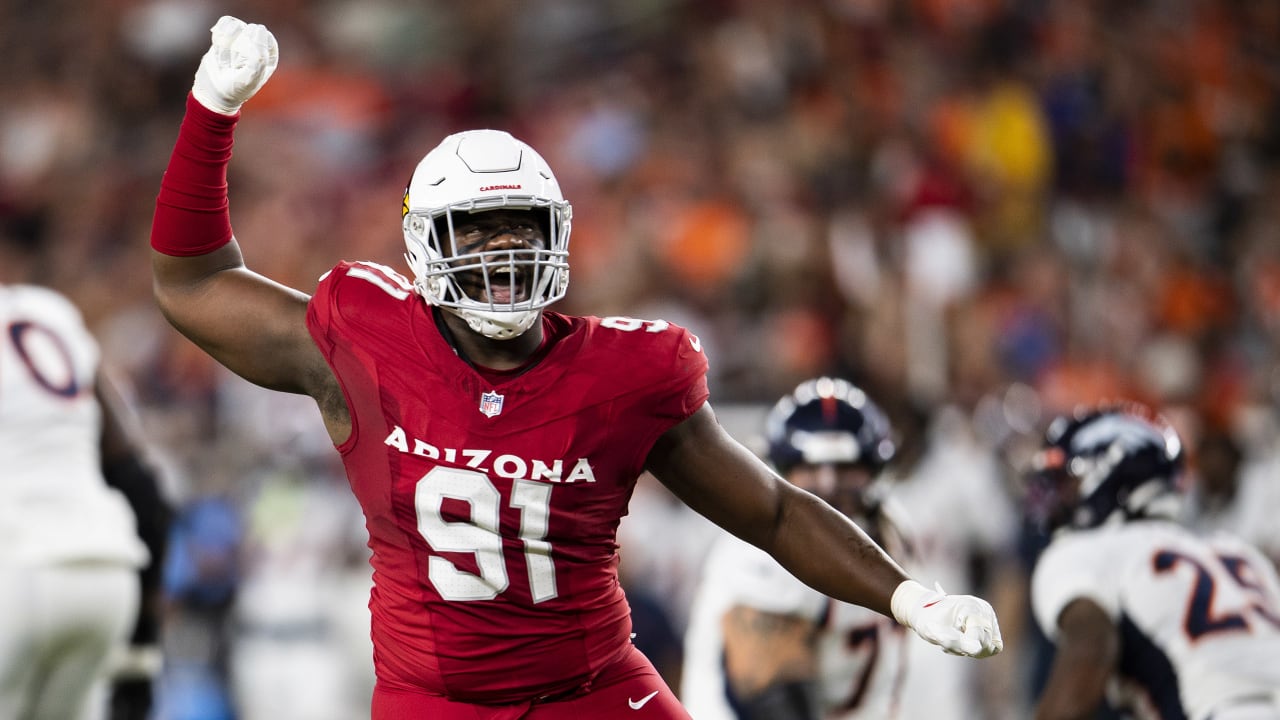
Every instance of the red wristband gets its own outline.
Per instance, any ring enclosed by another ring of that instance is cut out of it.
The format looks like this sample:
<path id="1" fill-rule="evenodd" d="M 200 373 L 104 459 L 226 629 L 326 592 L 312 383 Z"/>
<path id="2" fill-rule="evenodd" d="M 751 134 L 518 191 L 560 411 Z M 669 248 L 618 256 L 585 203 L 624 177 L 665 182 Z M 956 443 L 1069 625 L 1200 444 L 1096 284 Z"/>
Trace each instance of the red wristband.
<path id="1" fill-rule="evenodd" d="M 227 188 L 227 167 L 232 154 L 233 134 L 239 115 L 227 116 L 213 112 L 188 95 L 185 115 L 157 198 L 150 243 L 156 251 L 173 256 L 195 256 L 209 253 L 230 242 L 232 238 Z"/>

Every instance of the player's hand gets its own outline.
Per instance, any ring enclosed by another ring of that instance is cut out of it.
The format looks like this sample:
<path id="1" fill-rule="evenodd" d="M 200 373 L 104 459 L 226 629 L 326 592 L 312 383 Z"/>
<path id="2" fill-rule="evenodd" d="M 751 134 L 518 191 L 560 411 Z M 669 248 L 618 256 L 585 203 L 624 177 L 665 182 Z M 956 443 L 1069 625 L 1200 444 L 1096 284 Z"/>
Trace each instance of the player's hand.
<path id="1" fill-rule="evenodd" d="M 900 584 L 892 596 L 891 606 L 894 617 L 902 624 L 911 628 L 924 639 L 939 646 L 948 653 L 980 658 L 998 654 L 1003 648 L 1003 642 L 994 610 L 988 602 L 977 597 L 968 595 L 947 595 L 938 584 L 932 591 L 912 579 Z"/>
<path id="2" fill-rule="evenodd" d="M 235 115 L 242 105 L 264 85 L 276 68 L 278 61 L 278 44 L 272 33 L 261 24 L 249 24 L 230 16 L 222 16 L 211 30 L 211 47 L 202 58 L 195 76 L 192 93 L 196 100 L 212 111 L 227 115 Z"/>

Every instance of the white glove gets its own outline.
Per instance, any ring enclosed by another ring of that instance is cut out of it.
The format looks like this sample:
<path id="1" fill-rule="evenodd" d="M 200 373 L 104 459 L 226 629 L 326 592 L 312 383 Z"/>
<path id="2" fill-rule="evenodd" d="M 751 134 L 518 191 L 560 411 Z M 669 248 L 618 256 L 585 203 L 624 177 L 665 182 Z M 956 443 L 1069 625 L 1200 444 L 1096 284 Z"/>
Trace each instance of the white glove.
<path id="1" fill-rule="evenodd" d="M 278 45 L 272 33 L 261 24 L 249 24 L 230 16 L 222 16 L 211 30 L 212 40 L 210 48 L 202 58 L 195 76 L 192 93 L 196 100 L 212 111 L 227 115 L 236 115 L 242 105 L 266 83 L 276 68 L 278 61 Z"/>
<path id="2" fill-rule="evenodd" d="M 935 590 L 930 590 L 914 580 L 906 580 L 897 587 L 891 599 L 891 609 L 898 622 L 912 629 L 925 640 L 940 646 L 948 653 L 981 658 L 997 654 L 1003 649 L 1003 642 L 994 610 L 988 602 L 977 597 L 968 595 L 947 595 L 940 585 L 935 584 Z"/>

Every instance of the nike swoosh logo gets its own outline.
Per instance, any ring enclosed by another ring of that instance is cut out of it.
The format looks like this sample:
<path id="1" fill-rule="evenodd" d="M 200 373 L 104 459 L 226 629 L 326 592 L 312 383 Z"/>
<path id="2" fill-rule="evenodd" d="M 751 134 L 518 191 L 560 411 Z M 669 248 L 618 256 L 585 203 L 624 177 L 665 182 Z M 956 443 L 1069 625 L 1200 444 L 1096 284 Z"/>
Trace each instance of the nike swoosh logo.
<path id="1" fill-rule="evenodd" d="M 633 710 L 639 710 L 660 692 L 656 690 L 637 701 L 635 701 L 628 698 L 628 705 Z"/>
<path id="2" fill-rule="evenodd" d="M 923 608 L 928 608 L 933 606 L 937 604 L 942 600 L 938 599 L 924 605 L 923 604 Z"/>

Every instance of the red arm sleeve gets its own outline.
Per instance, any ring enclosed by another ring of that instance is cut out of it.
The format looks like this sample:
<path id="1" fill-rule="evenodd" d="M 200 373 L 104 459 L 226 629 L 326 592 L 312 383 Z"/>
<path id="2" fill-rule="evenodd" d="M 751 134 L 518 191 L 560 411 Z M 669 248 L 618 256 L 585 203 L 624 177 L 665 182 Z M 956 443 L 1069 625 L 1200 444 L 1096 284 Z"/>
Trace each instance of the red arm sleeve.
<path id="1" fill-rule="evenodd" d="M 156 251 L 173 256 L 195 256 L 211 252 L 232 241 L 232 231 L 228 209 L 227 168 L 232 152 L 233 132 L 239 117 L 222 115 L 207 109 L 189 95 L 187 99 L 186 111 L 170 161 L 162 180 L 152 227 L 151 244 Z"/>

